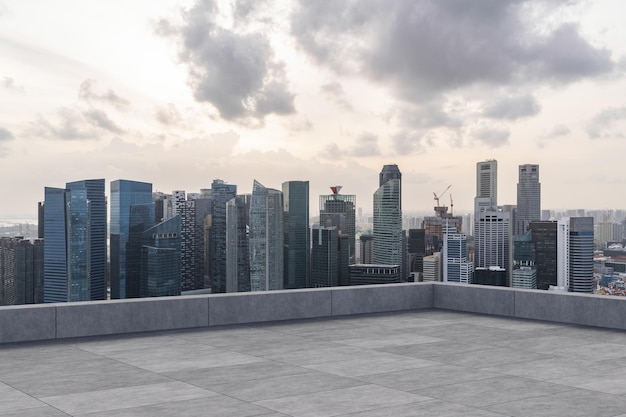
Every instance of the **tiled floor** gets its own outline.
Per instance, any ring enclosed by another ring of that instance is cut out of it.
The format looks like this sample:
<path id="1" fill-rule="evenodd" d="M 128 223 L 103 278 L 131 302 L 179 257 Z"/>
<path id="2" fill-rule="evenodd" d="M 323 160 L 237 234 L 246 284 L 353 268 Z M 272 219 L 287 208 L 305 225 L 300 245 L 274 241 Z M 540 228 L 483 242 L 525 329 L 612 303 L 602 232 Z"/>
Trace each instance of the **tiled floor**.
<path id="1" fill-rule="evenodd" d="M 626 416 L 626 332 L 434 310 L 412 312 L 193 330 L 4 345 L 0 346 L 0 416 L 204 416 L 227 417 L 262 416 L 373 416 L 390 417 L 415 416 Z"/>

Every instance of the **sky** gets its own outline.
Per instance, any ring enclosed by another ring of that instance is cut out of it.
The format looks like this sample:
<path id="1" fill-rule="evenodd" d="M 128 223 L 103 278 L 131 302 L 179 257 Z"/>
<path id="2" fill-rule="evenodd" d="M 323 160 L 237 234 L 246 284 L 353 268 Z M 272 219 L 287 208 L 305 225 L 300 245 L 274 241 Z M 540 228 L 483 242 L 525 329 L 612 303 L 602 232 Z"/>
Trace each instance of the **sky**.
<path id="1" fill-rule="evenodd" d="M 490 158 L 498 161 L 498 204 L 515 204 L 519 164 L 539 164 L 543 209 L 626 209 L 626 177 L 622 174 L 626 143 L 626 25 L 622 24 L 626 9 L 624 0 L 341 0 L 186 0 L 110 0 L 97 2 L 78 0 L 0 0 L 0 194 L 0 217 L 36 216 L 37 202 L 43 200 L 44 186 L 63 187 L 66 182 L 89 178 L 126 179 L 151 182 L 158 191 L 184 190 L 196 193 L 217 178 L 238 186 L 238 193 L 250 193 L 255 179 L 267 187 L 280 189 L 285 180 L 310 180 L 311 214 L 318 212 L 318 195 L 330 193 L 330 186 L 343 185 L 342 194 L 357 194 L 357 206 L 370 213 L 381 167 L 397 163 L 402 173 L 403 211 L 432 211 L 434 196 L 452 185 L 441 203 L 453 201 L 456 214 L 473 209 L 476 163 Z"/>

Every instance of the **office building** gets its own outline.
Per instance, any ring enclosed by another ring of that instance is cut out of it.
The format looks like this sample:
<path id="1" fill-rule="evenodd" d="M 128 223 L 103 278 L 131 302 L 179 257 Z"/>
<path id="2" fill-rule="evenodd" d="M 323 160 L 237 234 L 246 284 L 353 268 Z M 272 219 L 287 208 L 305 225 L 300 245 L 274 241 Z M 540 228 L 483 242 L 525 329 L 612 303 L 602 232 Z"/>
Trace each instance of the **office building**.
<path id="1" fill-rule="evenodd" d="M 512 275 L 512 288 L 529 289 L 536 289 L 537 287 L 536 276 L 537 278 L 537 272 L 534 267 L 526 266 L 522 266 L 518 268 L 513 270 Z"/>
<path id="2" fill-rule="evenodd" d="M 313 227 L 311 233 L 312 240 L 311 253 L 311 286 L 315 288 L 318 287 L 328 287 L 344 285 L 350 285 L 349 258 L 350 260 L 350 240 L 349 236 L 340 232 L 335 226 L 327 227 L 317 225 Z"/>
<path id="3" fill-rule="evenodd" d="M 141 240 L 132 242 L 133 247 L 129 247 L 131 209 L 133 205 L 146 204 L 152 204 L 152 184 L 143 182 L 124 180 L 111 181 L 110 188 L 110 282 L 112 299 L 139 297 L 139 271 L 135 266 L 140 265 L 141 249 Z M 152 227 L 154 222 L 143 223 L 146 219 L 140 223 L 146 228 Z M 132 274 L 128 274 L 127 262 L 131 263 Z M 136 222 L 133 227 L 140 227 Z M 128 291 L 131 286 L 135 291 Z M 141 229 L 139 236 L 143 233 Z"/>
<path id="4" fill-rule="evenodd" d="M 547 290 L 552 286 L 557 286 L 557 221 L 539 221 L 530 223 L 529 227 L 534 248 L 537 289 Z"/>
<path id="5" fill-rule="evenodd" d="M 359 238 L 360 242 L 360 258 L 359 263 L 364 264 L 371 264 L 373 261 L 373 234 L 361 234 Z"/>
<path id="6" fill-rule="evenodd" d="M 284 263 L 284 287 L 289 289 L 298 288 L 307 288 L 310 284 L 310 239 L 309 216 L 309 181 L 287 181 L 282 184 L 283 201 Z"/>
<path id="7" fill-rule="evenodd" d="M 284 253 L 283 214 L 283 196 L 281 191 L 265 187 L 255 180 L 253 186 L 250 207 L 250 238 L 249 242 L 251 291 L 263 291 L 283 289 L 284 267 L 283 257 Z"/>
<path id="8" fill-rule="evenodd" d="M 472 283 L 473 267 L 473 263 L 468 260 L 467 239 L 465 234 L 459 233 L 454 229 L 448 229 L 443 236 L 443 245 L 441 255 L 442 256 L 443 278 L 443 282 L 454 282 L 468 284 Z"/>
<path id="9" fill-rule="evenodd" d="M 508 271 L 510 267 L 510 213 L 505 211 L 501 207 L 493 208 L 483 210 L 476 214 L 474 226 L 474 264 L 476 268 L 483 268 L 498 267 Z"/>
<path id="10" fill-rule="evenodd" d="M 428 282 L 433 281 L 438 282 L 442 280 L 442 269 L 441 265 L 442 261 L 440 252 L 436 252 L 431 255 L 425 256 L 423 259 L 423 272 L 422 279 L 424 282 Z"/>
<path id="11" fill-rule="evenodd" d="M 141 260 L 140 297 L 176 296 L 181 294 L 181 224 L 180 215 L 176 215 L 144 231 Z"/>
<path id="12" fill-rule="evenodd" d="M 401 174 L 397 165 L 385 165 L 382 170 L 379 176 L 379 187 L 375 192 L 373 196 L 373 263 L 387 265 L 404 265 L 403 252 L 401 196 Z M 406 271 L 401 271 L 401 275 L 406 276 Z"/>
<path id="13" fill-rule="evenodd" d="M 45 187 L 44 219 L 44 302 L 58 302 L 100 300 L 106 299 L 106 276 L 107 258 L 106 231 L 107 227 L 106 202 L 104 191 L 104 178 L 67 183 L 65 189 Z"/>
<path id="14" fill-rule="evenodd" d="M 594 288 L 593 265 L 594 236 L 593 217 L 573 217 L 560 220 L 557 226 L 557 285 L 566 289 L 571 292 L 592 293 Z"/>
<path id="15" fill-rule="evenodd" d="M 541 220 L 541 185 L 539 182 L 539 166 L 534 164 L 519 165 L 519 178 L 517 186 L 517 205 L 515 217 L 515 226 L 514 235 L 518 235 L 523 234 L 528 231 L 530 222 Z"/>
<path id="16" fill-rule="evenodd" d="M 226 205 L 229 200 L 235 198 L 237 191 L 236 185 L 228 184 L 221 180 L 217 179 L 212 182 L 211 191 L 211 224 L 209 234 L 208 255 L 209 273 L 212 293 L 222 293 L 226 292 L 226 271 L 227 267 L 226 262 Z"/>
<path id="17" fill-rule="evenodd" d="M 348 236 L 350 248 L 350 263 L 356 262 L 356 219 L 355 215 L 356 205 L 356 195 L 350 195 L 340 194 L 342 186 L 331 186 L 332 195 L 320 195 L 320 225 L 324 227 L 337 227 L 339 234 Z"/>
<path id="18" fill-rule="evenodd" d="M 488 199 L 478 201 L 483 202 L 488 206 L 497 206 L 497 161 L 493 159 L 480 162 L 478 162 L 476 166 L 476 199 Z M 475 212 L 480 211 L 475 205 Z"/>
<path id="19" fill-rule="evenodd" d="M 400 266 L 396 265 L 357 264 L 349 265 L 350 285 L 368 285 L 401 283 L 400 270 Z"/>
<path id="20" fill-rule="evenodd" d="M 39 239 L 32 241 L 26 240 L 21 237 L 0 237 L 0 305 L 15 305 L 43 303 L 43 240 Z"/>
<path id="21" fill-rule="evenodd" d="M 246 292 L 251 290 L 250 277 L 249 230 L 250 201 L 251 195 L 238 195 L 227 202 L 226 213 L 226 261 L 227 265 L 226 286 L 226 292 Z"/>

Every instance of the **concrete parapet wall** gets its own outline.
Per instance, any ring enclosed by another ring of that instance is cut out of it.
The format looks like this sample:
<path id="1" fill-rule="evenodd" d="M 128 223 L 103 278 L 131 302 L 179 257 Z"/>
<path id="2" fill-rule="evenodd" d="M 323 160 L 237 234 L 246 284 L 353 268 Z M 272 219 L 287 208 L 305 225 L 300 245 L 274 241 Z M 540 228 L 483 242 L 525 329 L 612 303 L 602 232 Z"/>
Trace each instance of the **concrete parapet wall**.
<path id="1" fill-rule="evenodd" d="M 187 297 L 167 297 L 70 303 L 63 303 L 55 304 L 56 312 L 56 338 L 65 338 L 150 331 L 200 327 L 208 327 L 208 309 L 207 296 L 189 296 Z"/>
<path id="2" fill-rule="evenodd" d="M 14 306 L 0 307 L 0 343 L 43 340 L 52 339 L 56 338 L 56 307 L 49 305 L 22 305 Z"/>
<path id="3" fill-rule="evenodd" d="M 0 307 L 0 343 L 4 343 L 140 332 L 313 318 L 435 308 L 493 315 L 626 330 L 626 299 L 622 297 L 599 296 L 459 284 L 431 282 L 276 291 L 270 292 L 202 295 L 140 299 Z"/>
<path id="4" fill-rule="evenodd" d="M 517 290 L 515 294 L 515 317 L 530 319 L 545 320 L 571 324 L 610 328 L 626 330 L 626 299 L 623 297 L 580 294 L 549 291 Z"/>
<path id="5" fill-rule="evenodd" d="M 208 317 L 210 326 L 261 322 L 298 319 L 326 317 L 331 316 L 331 289 L 311 289 L 307 290 L 289 290 L 265 292 L 220 294 L 208 295 L 208 302 L 209 312 Z"/>
<path id="6" fill-rule="evenodd" d="M 431 283 L 434 287 L 434 308 L 502 316 L 515 317 L 515 290 L 510 288 L 490 286 L 447 283 Z"/>
<path id="7" fill-rule="evenodd" d="M 409 283 L 405 284 L 338 287 L 331 288 L 332 310 L 332 316 L 398 311 L 433 308 L 433 287 L 431 283 Z"/>

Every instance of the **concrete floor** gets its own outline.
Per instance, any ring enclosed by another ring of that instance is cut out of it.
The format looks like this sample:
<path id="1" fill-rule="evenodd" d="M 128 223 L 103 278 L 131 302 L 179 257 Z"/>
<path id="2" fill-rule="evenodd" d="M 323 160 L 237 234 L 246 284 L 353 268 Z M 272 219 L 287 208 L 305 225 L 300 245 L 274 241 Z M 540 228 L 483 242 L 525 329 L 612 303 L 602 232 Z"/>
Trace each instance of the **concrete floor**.
<path id="1" fill-rule="evenodd" d="M 228 417 L 251 416 L 360 416 L 364 417 L 441 416 L 626 416 L 626 332 L 435 310 L 327 319 L 78 339 L 48 342 L 0 345 L 0 416 L 211 416 Z"/>

